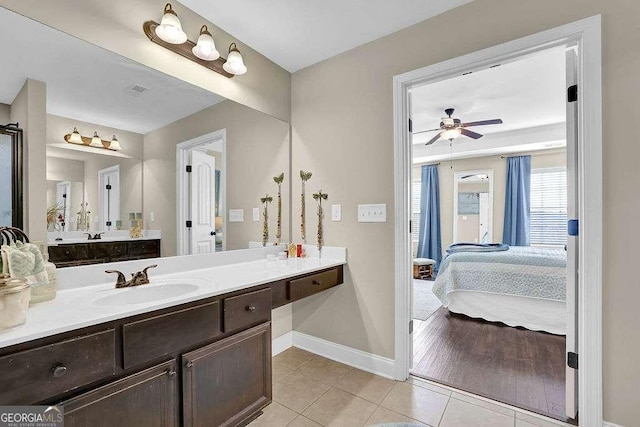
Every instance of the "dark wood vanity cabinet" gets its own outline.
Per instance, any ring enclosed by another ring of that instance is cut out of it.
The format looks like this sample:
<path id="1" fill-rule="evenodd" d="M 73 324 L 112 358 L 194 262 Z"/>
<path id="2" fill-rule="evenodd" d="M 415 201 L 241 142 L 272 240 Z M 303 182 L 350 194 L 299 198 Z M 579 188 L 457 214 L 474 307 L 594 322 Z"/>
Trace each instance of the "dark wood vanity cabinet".
<path id="1" fill-rule="evenodd" d="M 51 246 L 48 248 L 50 261 L 54 263 L 58 268 L 103 263 L 134 260 L 160 257 L 160 239 L 156 240 L 140 240 L 126 241 L 74 243 L 62 243 L 56 246 Z"/>
<path id="2" fill-rule="evenodd" d="M 236 426 L 245 425 L 259 415 L 272 398 L 271 347 L 271 309 L 342 283 L 343 267 L 339 266 L 320 271 L 113 321 L 0 349 L 0 405 L 60 404 L 64 406 L 65 426 L 168 426 Z"/>

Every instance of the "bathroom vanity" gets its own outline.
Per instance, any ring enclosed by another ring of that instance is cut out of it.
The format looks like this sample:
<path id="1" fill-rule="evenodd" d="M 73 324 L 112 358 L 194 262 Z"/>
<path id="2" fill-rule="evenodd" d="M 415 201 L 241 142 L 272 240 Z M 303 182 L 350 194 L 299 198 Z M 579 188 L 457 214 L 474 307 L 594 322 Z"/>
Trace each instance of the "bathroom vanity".
<path id="1" fill-rule="evenodd" d="M 0 378 L 0 405 L 59 404 L 64 406 L 66 426 L 178 426 L 228 426 L 245 425 L 260 414 L 262 409 L 271 402 L 271 310 L 275 308 L 329 289 L 342 283 L 344 260 L 294 259 L 283 261 L 266 261 L 263 259 L 191 271 L 151 276 L 151 284 L 115 290 L 111 283 L 61 291 L 56 300 L 33 307 L 25 326 L 0 335 L 0 363 L 4 373 Z M 78 267 L 77 275 L 87 274 L 81 270 L 94 267 Z"/>
<path id="2" fill-rule="evenodd" d="M 128 239 L 130 240 L 112 241 L 97 240 L 82 242 L 73 241 L 68 243 L 62 242 L 56 245 L 52 245 L 48 247 L 49 253 L 50 261 L 54 263 L 58 268 L 94 264 L 152 258 L 156 258 L 161 256 L 161 248 L 160 239 Z"/>

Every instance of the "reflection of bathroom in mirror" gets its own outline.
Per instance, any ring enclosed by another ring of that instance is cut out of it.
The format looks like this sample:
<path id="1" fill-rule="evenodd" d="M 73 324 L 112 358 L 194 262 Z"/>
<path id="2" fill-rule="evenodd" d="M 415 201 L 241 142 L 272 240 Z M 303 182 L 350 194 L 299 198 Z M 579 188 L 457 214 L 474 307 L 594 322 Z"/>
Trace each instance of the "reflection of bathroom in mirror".
<path id="1" fill-rule="evenodd" d="M 491 243 L 492 238 L 493 194 L 493 170 L 479 170 L 477 171 L 462 171 L 454 173 L 454 196 L 453 241 L 458 242 L 483 243 Z"/>
<path id="2" fill-rule="evenodd" d="M 261 242 L 262 223 L 252 219 L 252 209 L 260 207 L 260 197 L 278 192 L 272 177 L 284 172 L 282 242 L 289 242 L 289 157 L 290 151 L 289 124 L 200 88 L 137 63 L 4 9 L 0 9 L 0 44 L 5 55 L 24 58 L 0 69 L 0 124 L 19 122 L 26 135 L 41 135 L 42 142 L 32 139 L 24 142 L 30 150 L 27 180 L 42 186 L 30 185 L 23 198 L 30 204 L 25 226 L 32 240 L 48 240 L 51 247 L 81 246 L 86 249 L 62 251 L 73 254 L 58 265 L 65 266 L 158 256 L 168 256 L 248 248 L 250 242 Z M 80 253 L 91 253 L 97 246 L 102 245 L 102 254 L 79 260 Z M 229 220 L 228 210 L 243 211 L 243 220 Z M 194 173 L 196 164 L 207 165 L 208 173 Z M 274 236 L 277 218 L 272 214 L 269 225 Z M 141 237 L 132 239 L 134 226 L 139 226 Z M 149 243 L 134 249 L 132 241 Z"/>

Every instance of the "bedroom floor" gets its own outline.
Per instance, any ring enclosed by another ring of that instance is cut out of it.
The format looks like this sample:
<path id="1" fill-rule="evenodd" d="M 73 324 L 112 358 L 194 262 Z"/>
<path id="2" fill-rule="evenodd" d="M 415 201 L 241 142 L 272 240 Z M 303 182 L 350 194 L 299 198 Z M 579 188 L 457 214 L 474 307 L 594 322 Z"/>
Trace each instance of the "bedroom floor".
<path id="1" fill-rule="evenodd" d="M 565 337 L 511 327 L 498 323 L 488 322 L 450 313 L 446 308 L 441 307 L 425 321 L 414 320 L 414 362 L 413 375 L 549 416 L 567 422 L 565 415 Z"/>

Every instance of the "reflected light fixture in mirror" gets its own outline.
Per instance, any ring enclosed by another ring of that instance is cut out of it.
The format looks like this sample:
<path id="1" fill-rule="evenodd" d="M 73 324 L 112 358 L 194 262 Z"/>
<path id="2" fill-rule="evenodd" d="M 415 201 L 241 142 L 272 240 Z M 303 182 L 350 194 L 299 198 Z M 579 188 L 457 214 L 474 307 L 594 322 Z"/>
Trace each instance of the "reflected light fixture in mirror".
<path id="1" fill-rule="evenodd" d="M 247 69 L 244 64 L 242 56 L 237 48 L 236 43 L 232 43 L 229 47 L 229 52 L 227 60 L 223 66 L 224 70 L 231 74 L 237 75 L 241 75 L 247 73 Z"/>
<path id="2" fill-rule="evenodd" d="M 171 44 L 184 44 L 187 40 L 187 35 L 182 29 L 181 23 L 177 15 L 173 10 L 171 4 L 167 3 L 164 9 L 164 13 L 160 24 L 155 29 L 156 34 L 164 41 Z"/>
<path id="3" fill-rule="evenodd" d="M 114 134 L 113 137 L 109 145 L 109 149 L 117 151 L 121 151 L 121 147 L 118 140 Z"/>
<path id="4" fill-rule="evenodd" d="M 192 53 L 198 58 L 205 61 L 215 61 L 220 57 L 220 53 L 216 49 L 214 40 L 206 25 L 203 25 L 201 28 L 197 43 L 192 49 Z"/>
<path id="5" fill-rule="evenodd" d="M 97 132 L 94 132 L 94 134 L 91 140 L 90 146 L 95 147 L 103 147 L 102 141 L 100 137 L 98 136 Z"/>

